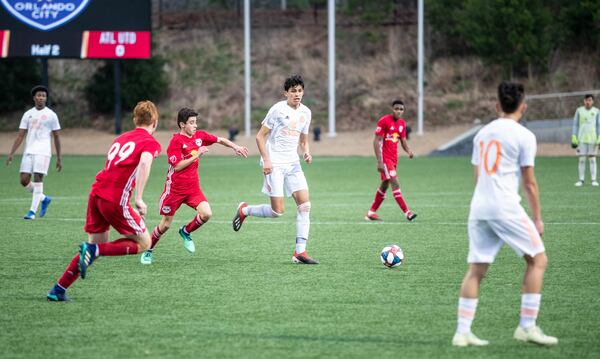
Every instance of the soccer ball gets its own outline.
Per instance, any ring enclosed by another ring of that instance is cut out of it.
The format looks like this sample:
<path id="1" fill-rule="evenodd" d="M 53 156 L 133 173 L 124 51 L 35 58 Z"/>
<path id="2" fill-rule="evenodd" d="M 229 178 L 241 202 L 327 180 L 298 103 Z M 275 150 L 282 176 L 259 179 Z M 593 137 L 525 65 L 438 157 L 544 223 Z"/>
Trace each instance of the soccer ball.
<path id="1" fill-rule="evenodd" d="M 404 254 L 402 250 L 399 246 L 394 244 L 395 245 L 390 245 L 383 248 L 380 255 L 380 259 L 384 266 L 391 268 L 396 267 L 402 264 L 404 259 Z"/>

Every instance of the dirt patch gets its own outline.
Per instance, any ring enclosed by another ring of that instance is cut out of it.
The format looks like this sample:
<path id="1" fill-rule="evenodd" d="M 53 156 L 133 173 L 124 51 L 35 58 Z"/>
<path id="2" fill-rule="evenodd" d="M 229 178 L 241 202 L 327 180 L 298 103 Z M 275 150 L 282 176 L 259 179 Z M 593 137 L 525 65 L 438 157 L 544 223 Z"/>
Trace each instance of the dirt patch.
<path id="1" fill-rule="evenodd" d="M 316 156 L 373 156 L 372 142 L 373 138 L 373 131 L 367 130 L 350 132 L 340 132 L 334 137 L 328 137 L 327 133 L 323 133 L 320 142 L 310 141 L 311 153 Z M 61 131 L 61 140 L 63 155 L 100 155 L 105 154 L 114 138 L 114 134 L 106 132 L 87 129 L 67 129 Z M 426 128 L 424 135 L 420 136 L 413 133 L 410 137 L 409 144 L 416 156 L 425 156 L 440 146 L 451 140 L 469 129 L 471 125 L 457 125 L 455 126 Z M 566 144 L 540 143 L 538 149 L 538 156 L 572 156 L 574 151 Z M 0 133 L 0 151 L 4 154 L 8 153 L 14 141 L 17 132 L 10 133 Z M 237 143 L 248 147 L 251 155 L 258 155 L 253 133 L 249 138 L 241 135 L 236 138 Z M 154 135 L 163 146 L 163 154 L 167 147 L 173 132 L 169 131 L 159 131 Z M 211 146 L 209 154 L 218 155 L 229 155 L 232 151 L 222 146 Z M 217 136 L 227 137 L 226 131 L 213 131 Z M 17 153 L 22 153 L 24 145 L 22 145 Z M 399 153 L 403 154 L 401 148 Z"/>

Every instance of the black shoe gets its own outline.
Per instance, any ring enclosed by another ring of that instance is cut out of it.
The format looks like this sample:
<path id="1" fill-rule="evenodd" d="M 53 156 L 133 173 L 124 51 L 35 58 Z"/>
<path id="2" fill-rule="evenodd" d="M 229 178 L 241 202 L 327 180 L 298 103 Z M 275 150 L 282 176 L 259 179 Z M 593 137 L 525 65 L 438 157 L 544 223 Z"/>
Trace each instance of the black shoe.
<path id="1" fill-rule="evenodd" d="M 406 212 L 406 217 L 408 221 L 413 221 L 417 216 L 417 214 L 412 212 L 412 210 L 411 212 L 410 210 Z"/>
<path id="2" fill-rule="evenodd" d="M 241 202 L 238 206 L 234 217 L 232 222 L 233 230 L 235 231 L 239 231 L 243 223 L 243 222 L 247 216 L 243 213 L 242 209 L 248 206 L 246 202 Z"/>
<path id="3" fill-rule="evenodd" d="M 305 252 L 298 254 L 296 252 L 292 258 L 292 263 L 299 264 L 319 264 L 319 261 L 316 260 L 308 256 L 306 252 Z"/>
<path id="4" fill-rule="evenodd" d="M 48 292 L 47 296 L 47 300 L 49 301 L 60 302 L 66 301 L 66 302 L 70 301 L 70 299 L 66 294 L 65 290 L 60 287 L 59 288 L 57 284 Z"/>
<path id="5" fill-rule="evenodd" d="M 92 264 L 96 257 L 96 244 L 87 243 L 83 241 L 80 245 L 80 249 L 79 254 L 80 254 L 79 263 L 79 270 L 81 278 L 85 280 L 87 268 Z"/>

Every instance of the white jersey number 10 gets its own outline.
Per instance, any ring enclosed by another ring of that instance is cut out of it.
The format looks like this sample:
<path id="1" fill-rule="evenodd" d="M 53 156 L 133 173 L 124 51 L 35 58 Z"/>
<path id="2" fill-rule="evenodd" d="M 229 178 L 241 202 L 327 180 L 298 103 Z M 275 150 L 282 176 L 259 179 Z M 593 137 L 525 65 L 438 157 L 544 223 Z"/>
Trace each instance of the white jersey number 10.
<path id="1" fill-rule="evenodd" d="M 495 174 L 498 169 L 501 159 L 501 143 L 496 140 L 491 140 L 486 146 L 483 140 L 479 142 L 480 162 L 479 160 L 480 165 L 488 176 Z M 492 147 L 496 148 L 495 149 L 495 158 L 490 168 L 491 161 L 489 161 L 489 157 Z"/>

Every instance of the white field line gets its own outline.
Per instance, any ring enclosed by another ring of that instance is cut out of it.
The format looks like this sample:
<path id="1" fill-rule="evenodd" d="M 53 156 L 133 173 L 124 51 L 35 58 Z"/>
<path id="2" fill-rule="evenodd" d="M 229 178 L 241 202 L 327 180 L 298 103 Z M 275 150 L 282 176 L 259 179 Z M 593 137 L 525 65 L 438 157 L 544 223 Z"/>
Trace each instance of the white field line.
<path id="1" fill-rule="evenodd" d="M 383 225 L 400 226 L 425 226 L 429 225 L 436 226 L 466 226 L 467 222 L 417 222 L 389 222 L 382 221 L 378 222 L 372 222 L 360 221 L 311 221 L 311 225 L 364 225 L 379 226 Z M 254 221 L 244 222 L 253 225 L 290 225 L 296 222 L 291 221 L 260 219 Z M 51 218 L 47 217 L 36 221 L 53 222 L 85 222 L 85 218 Z M 576 226 L 588 225 L 592 226 L 596 225 L 600 225 L 600 222 L 543 222 L 547 225 L 578 225 Z M 231 220 L 213 220 L 211 219 L 209 223 L 222 224 L 231 224 Z M 21 220 L 21 217 L 0 217 L 0 220 Z M 189 221 L 183 219 L 181 220 L 175 220 L 172 222 L 179 224 L 185 224 Z"/>

